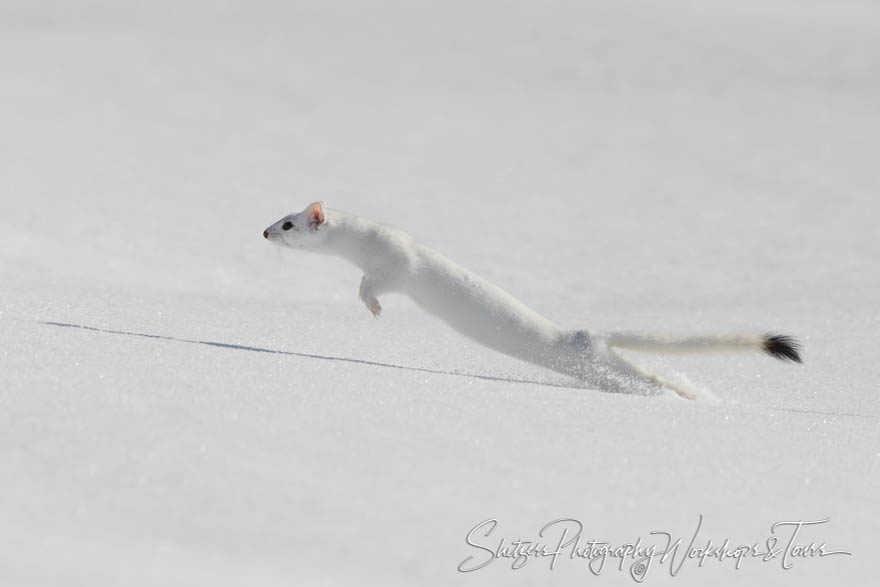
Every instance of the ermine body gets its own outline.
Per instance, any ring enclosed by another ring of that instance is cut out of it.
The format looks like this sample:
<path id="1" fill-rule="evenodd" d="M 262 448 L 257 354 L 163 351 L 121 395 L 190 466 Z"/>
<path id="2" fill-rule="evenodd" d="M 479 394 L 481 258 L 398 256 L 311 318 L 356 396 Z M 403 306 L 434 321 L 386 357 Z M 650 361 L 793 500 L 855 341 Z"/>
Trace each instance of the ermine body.
<path id="1" fill-rule="evenodd" d="M 632 391 L 633 384 L 652 387 L 668 387 L 688 398 L 688 393 L 623 359 L 614 349 L 621 348 L 659 352 L 690 352 L 712 350 L 762 350 L 779 358 L 799 361 L 797 345 L 790 337 L 767 335 L 677 338 L 623 333 L 596 334 L 583 330 L 566 330 L 534 311 L 505 291 L 415 240 L 404 231 L 325 207 L 318 201 L 301 212 L 284 217 L 264 231 L 264 238 L 281 245 L 341 257 L 364 270 L 358 295 L 375 317 L 382 311 L 378 296 L 392 291 L 408 295 L 419 307 L 441 319 L 460 333 L 485 346 L 513 357 L 572 376 L 584 382 L 613 391 Z"/>

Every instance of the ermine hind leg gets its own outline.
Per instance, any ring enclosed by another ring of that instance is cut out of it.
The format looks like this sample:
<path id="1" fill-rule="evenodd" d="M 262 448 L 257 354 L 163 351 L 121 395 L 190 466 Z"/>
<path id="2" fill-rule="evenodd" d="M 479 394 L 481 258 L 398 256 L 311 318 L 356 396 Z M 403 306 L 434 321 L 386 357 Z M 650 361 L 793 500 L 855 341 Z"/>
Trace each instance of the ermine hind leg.
<path id="1" fill-rule="evenodd" d="M 619 371 L 626 377 L 632 378 L 651 387 L 657 387 L 670 390 L 683 398 L 691 400 L 697 399 L 695 395 L 691 390 L 686 389 L 642 368 L 631 361 L 624 358 L 612 348 L 608 348 L 606 356 L 612 368 Z"/>

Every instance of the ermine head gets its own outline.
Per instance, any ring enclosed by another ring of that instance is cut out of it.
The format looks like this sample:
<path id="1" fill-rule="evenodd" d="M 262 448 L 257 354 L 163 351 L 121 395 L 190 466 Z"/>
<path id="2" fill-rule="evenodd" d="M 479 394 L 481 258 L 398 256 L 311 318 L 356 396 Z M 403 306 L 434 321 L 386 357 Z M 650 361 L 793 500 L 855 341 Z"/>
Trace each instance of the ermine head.
<path id="1" fill-rule="evenodd" d="M 263 236 L 271 242 L 284 246 L 301 249 L 316 248 L 321 244 L 326 236 L 326 222 L 324 206 L 323 202 L 314 202 L 308 206 L 301 212 L 286 216 L 269 227 L 263 232 Z"/>

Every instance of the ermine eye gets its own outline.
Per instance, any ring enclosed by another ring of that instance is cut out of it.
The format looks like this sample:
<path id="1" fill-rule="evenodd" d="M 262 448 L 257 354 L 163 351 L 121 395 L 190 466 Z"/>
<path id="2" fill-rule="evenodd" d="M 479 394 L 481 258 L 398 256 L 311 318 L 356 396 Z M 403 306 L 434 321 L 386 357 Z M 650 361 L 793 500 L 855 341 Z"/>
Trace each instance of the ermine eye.
<path id="1" fill-rule="evenodd" d="M 285 231 L 289 230 L 291 229 L 293 225 L 292 222 L 288 221 L 282 225 L 282 229 Z"/>

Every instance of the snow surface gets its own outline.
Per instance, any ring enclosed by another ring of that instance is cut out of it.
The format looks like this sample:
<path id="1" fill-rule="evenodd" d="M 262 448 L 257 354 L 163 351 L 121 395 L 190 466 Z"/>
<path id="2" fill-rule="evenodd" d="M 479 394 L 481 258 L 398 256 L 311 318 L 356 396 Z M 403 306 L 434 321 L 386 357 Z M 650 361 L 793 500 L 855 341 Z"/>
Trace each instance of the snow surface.
<path id="1" fill-rule="evenodd" d="M 880 187 L 880 7 L 872 1 L 729 1 L 377 2 L 5 0 L 0 9 L 0 585 L 520 585 L 634 584 L 614 568 L 595 578 L 581 561 L 534 560 L 516 572 L 505 559 L 471 574 L 455 570 L 466 557 L 481 554 L 464 542 L 467 531 L 489 517 L 500 521 L 494 537 L 532 539 L 551 519 L 577 517 L 588 537 L 622 543 L 661 529 L 687 539 L 703 514 L 702 536 L 742 544 L 764 541 L 775 521 L 832 519 L 802 537 L 854 553 L 799 561 L 787 571 L 777 561 L 689 564 L 672 580 L 666 567 L 652 569 L 647 582 L 660 585 L 865 584 L 874 576 L 880 509 L 878 192 Z M 703 389 L 700 401 L 630 396 L 573 388 L 566 378 L 477 347 L 400 297 L 386 296 L 382 320 L 374 320 L 357 299 L 358 271 L 340 261 L 275 249 L 260 237 L 264 226 L 314 200 L 398 226 L 493 281 L 560 324 L 586 328 L 686 332 L 769 330 L 796 333 L 807 345 L 803 367 L 739 355 L 640 360 Z"/>

